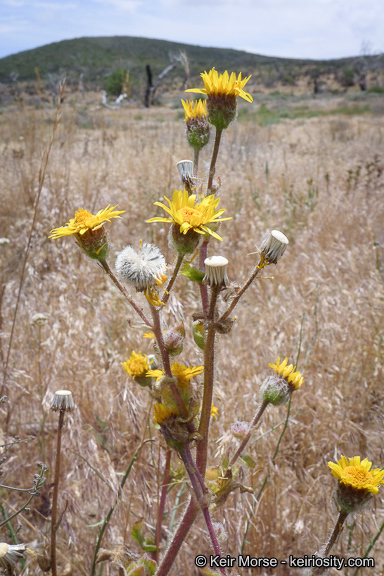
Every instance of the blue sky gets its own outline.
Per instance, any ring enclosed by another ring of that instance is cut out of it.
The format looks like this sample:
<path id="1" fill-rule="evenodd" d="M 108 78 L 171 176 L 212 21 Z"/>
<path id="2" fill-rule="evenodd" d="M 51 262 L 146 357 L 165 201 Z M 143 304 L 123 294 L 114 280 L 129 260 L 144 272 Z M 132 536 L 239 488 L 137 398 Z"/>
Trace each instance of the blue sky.
<path id="1" fill-rule="evenodd" d="M 233 48 L 261 54 L 288 57 L 324 59 L 358 55 L 364 42 L 375 53 L 384 51 L 384 0 L 156 0 L 0 0 L 0 57 L 53 42 L 83 36 L 106 36 L 121 35 L 150 37 L 208 46 Z"/>

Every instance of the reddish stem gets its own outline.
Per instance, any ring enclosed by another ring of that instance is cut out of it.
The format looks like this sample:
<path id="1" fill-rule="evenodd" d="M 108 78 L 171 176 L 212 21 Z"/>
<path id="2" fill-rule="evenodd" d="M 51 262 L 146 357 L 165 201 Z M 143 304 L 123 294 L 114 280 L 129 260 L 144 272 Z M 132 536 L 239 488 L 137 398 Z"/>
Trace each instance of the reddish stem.
<path id="1" fill-rule="evenodd" d="M 171 450 L 167 448 L 166 455 L 166 460 L 164 470 L 163 480 L 162 485 L 159 505 L 158 510 L 156 530 L 155 539 L 156 551 L 154 554 L 154 559 L 157 563 L 158 560 L 160 544 L 161 536 L 162 522 L 164 513 L 167 491 L 169 484 L 170 476 Z"/>
<path id="2" fill-rule="evenodd" d="M 248 443 L 255 426 L 259 421 L 268 404 L 269 403 L 264 400 L 257 411 L 250 425 L 247 433 L 240 445 L 238 449 L 232 458 L 229 465 L 231 467 L 234 465 Z"/>
<path id="3" fill-rule="evenodd" d="M 207 315 L 209 306 L 208 293 L 208 286 L 204 284 L 200 283 L 200 291 L 202 303 L 203 312 Z M 205 259 L 207 258 L 208 250 L 208 241 L 204 240 L 202 244 L 199 253 L 199 266 L 201 271 L 205 272 Z"/>
<path id="4" fill-rule="evenodd" d="M 197 454 L 196 461 L 199 472 L 204 478 L 207 463 L 208 443 L 209 428 L 213 393 L 214 371 L 214 359 L 215 337 L 216 332 L 213 323 L 217 298 L 220 291 L 220 285 L 212 287 L 210 306 L 207 318 L 209 325 L 205 341 L 204 360 L 204 386 L 202 406 L 199 427 L 198 431 L 202 438 L 197 447 Z"/>

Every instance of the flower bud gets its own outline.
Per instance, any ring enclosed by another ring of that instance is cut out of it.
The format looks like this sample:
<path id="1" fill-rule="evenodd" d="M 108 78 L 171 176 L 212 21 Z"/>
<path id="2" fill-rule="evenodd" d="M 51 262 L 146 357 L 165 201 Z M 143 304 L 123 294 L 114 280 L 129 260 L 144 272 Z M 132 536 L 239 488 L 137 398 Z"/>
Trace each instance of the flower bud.
<path id="1" fill-rule="evenodd" d="M 299 388 L 302 384 L 304 380 L 300 372 L 294 370 L 297 368 L 291 364 L 287 366 L 288 360 L 286 357 L 282 363 L 280 363 L 280 357 L 278 357 L 275 364 L 268 364 L 276 373 L 276 374 L 265 379 L 261 387 L 261 393 L 264 401 L 272 404 L 276 406 L 286 403 L 289 399 L 293 391 Z"/>
<path id="2" fill-rule="evenodd" d="M 244 421 L 236 421 L 230 425 L 230 431 L 234 437 L 240 440 L 243 440 L 249 430 L 249 426 L 248 422 Z"/>
<path id="3" fill-rule="evenodd" d="M 194 102 L 181 100 L 185 113 L 186 131 L 186 135 L 188 143 L 195 151 L 199 151 L 208 143 L 210 134 L 210 128 L 207 119 L 207 114 L 206 101 L 200 100 Z"/>
<path id="4" fill-rule="evenodd" d="M 102 226 L 96 230 L 88 230 L 82 235 L 76 233 L 76 241 L 79 247 L 84 251 L 86 255 L 92 259 L 95 259 L 101 262 L 105 261 L 109 254 L 109 247 L 107 230 Z"/>
<path id="5" fill-rule="evenodd" d="M 270 403 L 275 406 L 287 403 L 291 395 L 292 391 L 289 385 L 284 379 L 277 375 L 272 375 L 265 379 L 261 387 L 261 393 L 264 401 Z"/>
<path id="6" fill-rule="evenodd" d="M 193 254 L 202 240 L 202 235 L 197 233 L 191 228 L 185 235 L 183 232 L 180 232 L 180 226 L 177 224 L 173 224 L 170 229 L 170 234 L 169 238 L 170 242 L 170 245 L 174 247 L 180 255 Z"/>
<path id="7" fill-rule="evenodd" d="M 174 356 L 178 355 L 182 352 L 183 348 L 183 344 L 185 335 L 185 330 L 182 322 L 179 326 L 172 330 L 167 330 L 163 336 L 165 345 L 165 346 L 170 356 Z"/>
<path id="8" fill-rule="evenodd" d="M 222 472 L 220 467 L 208 467 L 205 474 L 205 479 L 207 482 L 211 482 L 216 480 L 221 476 Z"/>
<path id="9" fill-rule="evenodd" d="M 236 119 L 237 111 L 237 104 L 236 97 L 220 95 L 216 97 L 210 96 L 207 103 L 208 121 L 215 126 L 217 130 L 221 131 L 225 129 Z"/>

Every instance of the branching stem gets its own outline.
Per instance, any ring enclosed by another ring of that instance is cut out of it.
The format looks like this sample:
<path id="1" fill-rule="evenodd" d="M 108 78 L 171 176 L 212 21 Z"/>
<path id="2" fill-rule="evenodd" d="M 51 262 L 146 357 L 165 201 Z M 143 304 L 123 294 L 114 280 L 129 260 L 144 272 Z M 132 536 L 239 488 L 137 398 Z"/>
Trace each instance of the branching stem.
<path id="1" fill-rule="evenodd" d="M 165 293 L 162 299 L 163 305 L 164 303 L 165 305 L 169 298 L 170 293 L 177 276 L 183 261 L 184 255 L 182 255 L 178 254 L 176 263 L 173 272 L 172 276 L 167 285 L 165 289 Z"/>
<path id="2" fill-rule="evenodd" d="M 205 272 L 205 259 L 207 258 L 208 250 L 208 245 L 209 241 L 204 240 L 200 248 L 199 253 L 199 266 L 201 271 Z M 201 283 L 200 286 L 200 291 L 202 303 L 202 307 L 204 314 L 208 314 L 209 303 L 208 294 L 208 286 Z"/>
<path id="3" fill-rule="evenodd" d="M 134 301 L 131 297 L 128 292 L 120 283 L 112 271 L 109 265 L 106 260 L 101 262 L 102 267 L 111 279 L 115 285 L 120 291 L 137 313 L 144 322 L 149 328 L 152 328 L 152 325 L 146 317 L 143 311 Z"/>
<path id="4" fill-rule="evenodd" d="M 214 147 L 212 155 L 209 173 L 209 176 L 207 188 L 207 195 L 211 194 L 213 178 L 215 173 L 216 163 L 218 155 L 220 144 L 222 134 L 222 130 L 218 130 L 216 127 L 216 131 Z"/>
<path id="5" fill-rule="evenodd" d="M 232 458 L 229 465 L 231 468 L 235 464 L 238 458 L 242 453 L 249 441 L 253 431 L 255 427 L 261 418 L 268 404 L 269 403 L 264 400 L 258 409 L 249 427 L 249 429 L 246 435 L 242 441 L 238 449 Z"/>
<path id="6" fill-rule="evenodd" d="M 220 546 L 215 532 L 213 526 L 208 507 L 208 500 L 205 496 L 208 492 L 203 480 L 193 461 L 189 446 L 186 444 L 179 452 L 191 481 L 192 487 L 196 497 L 202 510 L 208 531 L 214 550 L 216 555 L 222 556 Z M 226 576 L 224 568 L 220 567 L 221 573 Z"/>
<path id="7" fill-rule="evenodd" d="M 156 529 L 155 538 L 156 551 L 154 560 L 157 562 L 158 561 L 162 527 L 162 523 L 164 512 L 167 493 L 170 477 L 170 469 L 171 457 L 172 453 L 170 449 L 167 449 L 166 454 L 166 460 L 164 470 L 163 480 L 161 489 L 160 500 L 158 509 Z"/>
<path id="8" fill-rule="evenodd" d="M 153 321 L 153 327 L 154 333 L 161 356 L 165 375 L 169 378 L 173 377 L 170 364 L 169 354 L 165 345 L 160 319 L 160 311 L 150 303 Z M 177 386 L 170 380 L 169 385 L 178 407 L 180 413 L 184 418 L 188 418 L 188 409 L 185 405 Z"/>
<path id="9" fill-rule="evenodd" d="M 221 317 L 220 316 L 219 322 L 222 322 L 227 319 L 245 292 L 249 287 L 261 271 L 264 266 L 262 267 L 256 267 L 252 274 L 241 288 L 234 299 L 232 301 L 230 305 Z"/>
<path id="10" fill-rule="evenodd" d="M 220 286 L 213 286 L 211 292 L 211 299 L 207 318 L 208 326 L 205 342 L 204 359 L 204 389 L 200 422 L 198 431 L 202 438 L 197 447 L 197 456 L 196 461 L 199 472 L 204 477 L 207 463 L 208 441 L 209 428 L 213 393 L 214 371 L 214 357 L 215 337 L 216 331 L 214 325 L 214 319 L 216 303 L 220 290 Z"/>

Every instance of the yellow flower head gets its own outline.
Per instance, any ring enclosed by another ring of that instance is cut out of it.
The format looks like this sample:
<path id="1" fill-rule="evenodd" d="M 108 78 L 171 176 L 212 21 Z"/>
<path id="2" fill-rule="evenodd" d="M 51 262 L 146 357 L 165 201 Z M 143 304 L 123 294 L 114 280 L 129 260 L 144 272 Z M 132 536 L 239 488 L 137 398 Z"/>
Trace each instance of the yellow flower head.
<path id="1" fill-rule="evenodd" d="M 278 357 L 275 364 L 268 364 L 280 377 L 284 379 L 295 389 L 298 389 L 303 383 L 304 379 L 299 371 L 295 372 L 296 366 L 293 366 L 293 364 L 287 366 L 288 360 L 286 357 L 280 365 L 280 357 Z"/>
<path id="2" fill-rule="evenodd" d="M 242 79 L 241 72 L 236 79 L 236 74 L 232 72 L 230 76 L 227 71 L 219 75 L 217 71 L 213 68 L 208 72 L 201 73 L 205 88 L 203 89 L 189 89 L 185 92 L 191 92 L 205 94 L 209 96 L 219 97 L 222 96 L 228 96 L 236 98 L 239 96 L 249 102 L 254 101 L 251 95 L 243 90 L 244 86 L 249 80 L 251 76 Z"/>
<path id="3" fill-rule="evenodd" d="M 370 492 L 375 496 L 378 492 L 379 485 L 384 484 L 384 471 L 379 468 L 371 470 L 372 463 L 365 459 L 361 461 L 360 456 L 349 458 L 342 456 L 338 463 L 327 462 L 333 476 L 338 479 L 341 484 L 366 493 Z"/>
<path id="4" fill-rule="evenodd" d="M 122 365 L 127 373 L 128 374 L 134 377 L 138 377 L 146 375 L 149 369 L 149 364 L 147 356 L 140 353 L 135 353 L 134 350 L 131 354 L 130 358 L 128 358 L 126 362 L 122 363 Z"/>
<path id="5" fill-rule="evenodd" d="M 189 367 L 176 362 L 172 364 L 171 369 L 174 376 L 177 377 L 180 385 L 184 386 L 188 385 L 190 379 L 202 373 L 205 366 Z"/>
<path id="6" fill-rule="evenodd" d="M 171 369 L 172 373 L 178 380 L 180 386 L 187 386 L 191 378 L 200 374 L 204 371 L 204 366 L 190 367 L 185 366 L 176 362 L 171 365 Z M 155 377 L 158 382 L 164 375 L 164 370 L 147 370 L 147 377 Z"/>
<path id="7" fill-rule="evenodd" d="M 185 234 L 190 230 L 202 234 L 208 233 L 219 240 L 223 240 L 217 233 L 205 225 L 211 223 L 215 223 L 231 219 L 232 218 L 219 218 L 225 211 L 225 209 L 215 210 L 221 200 L 212 195 L 208 196 L 199 203 L 195 203 L 196 199 L 196 195 L 189 196 L 187 190 L 181 191 L 175 190 L 171 201 L 165 196 L 168 206 L 160 202 L 155 202 L 155 205 L 164 209 L 170 216 L 170 218 L 159 217 L 151 218 L 146 222 L 165 222 L 180 225 L 180 233 Z"/>
<path id="8" fill-rule="evenodd" d="M 159 403 L 154 404 L 154 419 L 158 424 L 162 424 L 166 421 L 165 420 L 172 416 L 177 415 L 177 412 L 176 412 L 164 405 Z"/>
<path id="9" fill-rule="evenodd" d="M 63 236 L 74 235 L 79 235 L 81 236 L 90 231 L 95 231 L 102 227 L 104 222 L 110 221 L 110 218 L 120 217 L 119 215 L 126 211 L 113 211 L 118 206 L 111 207 L 108 205 L 105 209 L 101 210 L 95 215 L 81 208 L 76 213 L 74 218 L 69 221 L 64 227 L 61 227 L 51 230 L 51 236 L 48 237 L 56 239 Z"/>
<path id="10" fill-rule="evenodd" d="M 201 99 L 194 101 L 184 101 L 182 98 L 181 100 L 185 113 L 185 122 L 192 119 L 207 118 L 207 110 L 206 101 Z"/>

